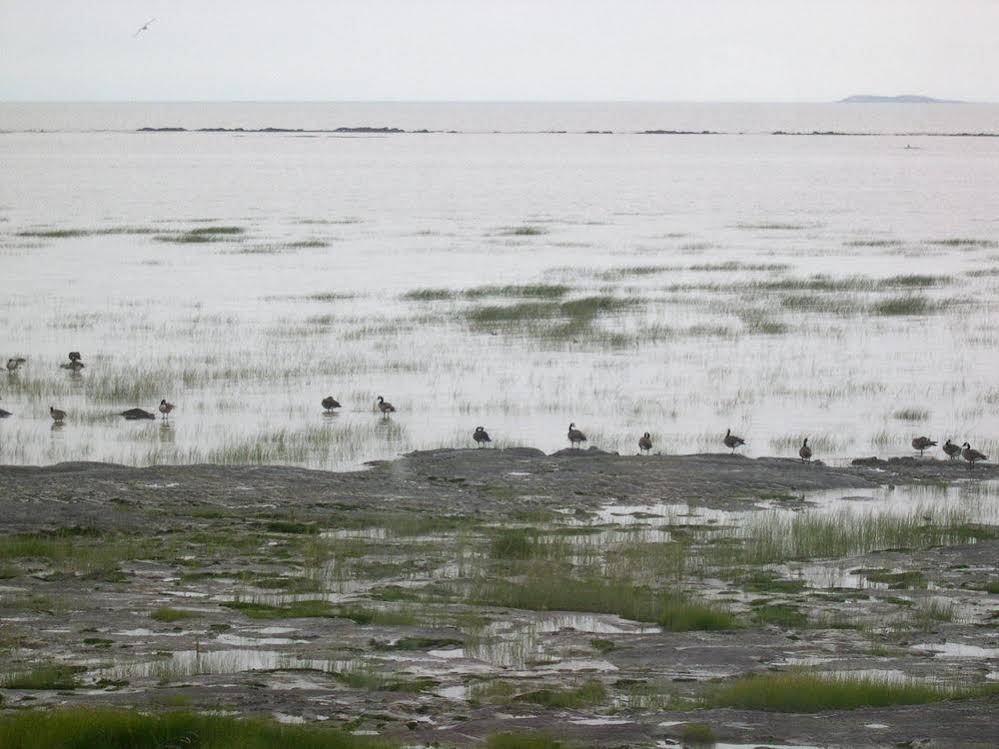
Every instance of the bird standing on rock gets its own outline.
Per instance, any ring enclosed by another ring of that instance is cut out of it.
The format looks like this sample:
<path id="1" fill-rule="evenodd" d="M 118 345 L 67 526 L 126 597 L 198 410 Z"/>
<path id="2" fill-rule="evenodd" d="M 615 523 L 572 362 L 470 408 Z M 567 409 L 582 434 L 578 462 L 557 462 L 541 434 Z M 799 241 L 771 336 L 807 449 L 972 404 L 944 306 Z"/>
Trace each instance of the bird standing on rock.
<path id="1" fill-rule="evenodd" d="M 799 455 L 803 463 L 804 462 L 810 462 L 813 453 L 811 447 L 808 446 L 808 438 L 806 437 L 803 442 L 803 444 L 799 450 Z"/>
<path id="2" fill-rule="evenodd" d="M 948 456 L 950 460 L 954 460 L 962 453 L 962 447 L 956 444 L 952 443 L 949 437 L 941 448 Z"/>
<path id="3" fill-rule="evenodd" d="M 726 447 L 730 448 L 733 454 L 735 449 L 738 447 L 746 444 L 745 440 L 731 433 L 730 427 L 726 432 L 723 442 Z"/>
<path id="4" fill-rule="evenodd" d="M 473 433 L 473 440 L 481 447 L 485 446 L 486 443 L 490 443 L 491 439 L 483 426 L 477 426 Z"/>
<path id="5" fill-rule="evenodd" d="M 938 443 L 924 436 L 920 436 L 913 439 L 911 443 L 913 448 L 914 449 L 919 451 L 921 457 L 923 457 L 924 450 L 937 445 Z"/>
<path id="6" fill-rule="evenodd" d="M 965 442 L 963 445 L 962 457 L 969 463 L 969 470 L 973 469 L 974 463 L 980 461 L 985 461 L 989 457 L 979 451 L 972 449 L 969 443 Z"/>
<path id="7" fill-rule="evenodd" d="M 587 441 L 586 435 L 576 428 L 575 423 L 570 423 L 568 430 L 568 437 L 571 447 L 579 447 L 580 444 Z"/>
<path id="8" fill-rule="evenodd" d="M 639 446 L 641 452 L 649 453 L 653 446 L 650 433 L 649 432 L 645 432 L 638 442 Z"/>

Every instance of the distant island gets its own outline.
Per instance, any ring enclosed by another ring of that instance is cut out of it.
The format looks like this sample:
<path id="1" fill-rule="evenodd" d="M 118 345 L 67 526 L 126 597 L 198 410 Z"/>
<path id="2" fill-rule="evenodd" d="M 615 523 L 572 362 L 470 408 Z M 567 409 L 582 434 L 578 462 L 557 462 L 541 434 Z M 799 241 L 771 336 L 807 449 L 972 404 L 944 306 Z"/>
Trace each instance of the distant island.
<path id="1" fill-rule="evenodd" d="M 873 103 L 963 103 L 955 100 L 938 99 L 926 96 L 915 95 L 882 96 L 878 95 L 852 95 L 839 101 L 838 103 L 863 103 L 861 104 Z"/>

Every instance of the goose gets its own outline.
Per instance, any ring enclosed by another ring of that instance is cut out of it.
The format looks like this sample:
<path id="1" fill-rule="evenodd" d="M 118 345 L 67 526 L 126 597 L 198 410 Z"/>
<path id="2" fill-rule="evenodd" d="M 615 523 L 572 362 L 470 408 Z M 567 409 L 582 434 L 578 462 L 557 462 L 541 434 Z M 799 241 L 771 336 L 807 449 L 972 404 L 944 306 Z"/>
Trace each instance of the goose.
<path id="1" fill-rule="evenodd" d="M 491 442 L 491 439 L 483 426 L 477 426 L 473 433 L 473 440 L 481 447 Z"/>
<path id="2" fill-rule="evenodd" d="M 155 415 L 152 413 L 140 408 L 132 408 L 119 413 L 127 420 L 155 419 Z"/>
<path id="3" fill-rule="evenodd" d="M 570 423 L 568 430 L 568 438 L 572 447 L 578 447 L 582 442 L 586 442 L 587 440 L 586 436 L 581 431 L 577 429 L 575 423 Z"/>
<path id="4" fill-rule="evenodd" d="M 62 363 L 60 367 L 64 369 L 70 370 L 74 372 L 78 372 L 86 367 L 83 362 L 78 360 L 71 360 L 71 361 Z"/>
<path id="5" fill-rule="evenodd" d="M 62 410 L 53 408 L 54 407 L 50 406 L 49 413 L 54 422 L 61 423 L 65 420 L 66 416 L 66 412 Z"/>
<path id="6" fill-rule="evenodd" d="M 969 463 L 969 470 L 973 469 L 974 463 L 978 461 L 986 461 L 988 457 L 979 451 L 972 449 L 969 443 L 965 442 L 963 445 L 962 457 Z"/>
<path id="7" fill-rule="evenodd" d="M 9 373 L 15 373 L 22 364 L 26 363 L 26 359 L 21 357 L 14 358 L 10 358 L 7 360 L 6 367 Z"/>
<path id="8" fill-rule="evenodd" d="M 799 455 L 803 463 L 804 462 L 810 462 L 813 453 L 811 447 L 808 446 L 808 439 L 809 438 L 805 437 L 802 445 L 799 451 Z"/>
<path id="9" fill-rule="evenodd" d="M 641 452 L 643 451 L 647 453 L 651 451 L 653 445 L 650 434 L 649 432 L 645 432 L 639 440 L 638 444 Z"/>
<path id="10" fill-rule="evenodd" d="M 913 449 L 918 450 L 921 458 L 923 455 L 923 451 L 928 448 L 937 445 L 938 443 L 924 436 L 920 436 L 913 439 L 911 443 Z"/>
<path id="11" fill-rule="evenodd" d="M 13 414 L 12 413 L 1 408 L 0 409 L 0 418 L 5 418 L 9 417 Z"/>
<path id="12" fill-rule="evenodd" d="M 331 396 L 326 396 L 321 402 L 321 404 L 327 413 L 332 413 L 333 409 L 340 408 L 341 404 L 335 399 Z"/>
<path id="13" fill-rule="evenodd" d="M 383 415 L 387 417 L 391 413 L 396 411 L 395 407 L 390 403 L 386 401 L 380 394 L 377 398 L 377 406 L 380 411 Z"/>
<path id="14" fill-rule="evenodd" d="M 168 402 L 164 399 L 162 399 L 158 407 L 159 412 L 162 414 L 164 419 L 174 410 L 175 406 L 174 404 Z"/>
<path id="15" fill-rule="evenodd" d="M 949 457 L 953 461 L 962 453 L 962 447 L 956 444 L 952 443 L 949 437 L 941 448 Z"/>
<path id="16" fill-rule="evenodd" d="M 734 451 L 737 447 L 747 444 L 744 439 L 735 435 L 731 434 L 731 430 L 727 428 L 726 434 L 723 440 L 724 445 L 732 450 L 733 455 Z"/>

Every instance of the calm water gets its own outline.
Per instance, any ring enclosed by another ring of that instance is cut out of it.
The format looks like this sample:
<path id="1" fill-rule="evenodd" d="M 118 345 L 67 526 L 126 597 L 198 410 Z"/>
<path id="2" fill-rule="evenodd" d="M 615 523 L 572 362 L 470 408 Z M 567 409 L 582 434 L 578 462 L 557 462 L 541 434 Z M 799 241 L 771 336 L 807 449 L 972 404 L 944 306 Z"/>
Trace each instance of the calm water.
<path id="1" fill-rule="evenodd" d="M 0 104 L 0 264 L 3 280 L 0 356 L 29 359 L 17 376 L 0 376 L 0 406 L 15 414 L 0 423 L 0 460 L 11 464 L 100 459 L 135 464 L 196 461 L 277 462 L 338 469 L 417 448 L 467 444 L 473 427 L 482 423 L 499 443 L 562 448 L 567 422 L 575 421 L 600 448 L 631 452 L 646 429 L 667 453 L 715 449 L 728 426 L 749 440 L 748 454 L 796 454 L 799 437 L 809 434 L 821 459 L 908 453 L 914 434 L 967 439 L 989 452 L 999 446 L 999 330 L 995 304 L 999 270 L 999 137 L 933 137 L 911 133 L 999 132 L 999 107 L 984 105 L 378 105 L 260 104 L 50 105 Z M 607 296 L 621 303 L 563 335 L 549 335 L 564 316 L 508 324 L 475 322 L 482 307 L 536 303 L 542 318 L 561 301 Z M 322 130 L 363 125 L 461 132 L 391 135 L 176 133 L 136 133 L 137 127 L 278 127 Z M 542 283 L 568 286 L 559 299 L 461 293 L 486 285 Z M 112 414 L 135 405 L 153 409 L 162 397 L 178 404 L 170 423 L 126 423 Z M 213 243 L 161 241 L 219 225 L 242 230 Z M 774 130 L 890 133 L 866 136 L 773 136 Z M 70 350 L 81 350 L 87 366 L 78 377 L 58 367 Z M 429 301 L 402 298 L 420 288 L 450 289 L 454 297 Z M 639 136 L 646 129 L 721 131 L 725 135 Z M 379 393 L 399 408 L 390 421 L 371 413 Z M 889 315 L 878 305 L 913 297 L 921 304 Z M 64 428 L 51 430 L 48 405 L 70 412 Z M 332 393 L 345 407 L 325 418 L 318 401 Z M 913 274 L 932 276 L 917 286 L 884 280 Z M 800 285 L 815 273 L 847 283 Z"/>

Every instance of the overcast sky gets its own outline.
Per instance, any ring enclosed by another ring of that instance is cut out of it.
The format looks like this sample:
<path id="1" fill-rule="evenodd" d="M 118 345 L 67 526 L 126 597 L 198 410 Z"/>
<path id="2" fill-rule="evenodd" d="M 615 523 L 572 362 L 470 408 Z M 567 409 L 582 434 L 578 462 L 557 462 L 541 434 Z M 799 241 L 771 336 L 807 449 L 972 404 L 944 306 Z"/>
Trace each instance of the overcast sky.
<path id="1" fill-rule="evenodd" d="M 999 0 L 248 0 L 0 0 L 0 100 L 539 100 L 824 101 L 859 93 L 918 93 L 948 98 L 999 101 Z M 134 30 L 154 16 L 150 30 L 133 39 Z"/>

